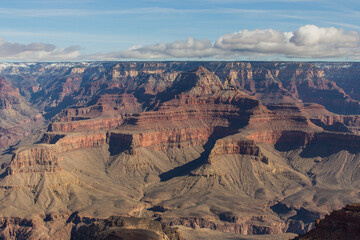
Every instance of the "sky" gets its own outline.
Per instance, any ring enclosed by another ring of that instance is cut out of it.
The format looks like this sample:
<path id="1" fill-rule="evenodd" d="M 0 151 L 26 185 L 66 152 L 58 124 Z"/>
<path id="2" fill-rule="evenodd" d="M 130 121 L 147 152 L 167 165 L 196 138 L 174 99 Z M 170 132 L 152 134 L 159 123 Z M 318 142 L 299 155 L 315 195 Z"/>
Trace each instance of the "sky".
<path id="1" fill-rule="evenodd" d="M 156 60 L 233 60 L 336 61 L 360 61 L 360 0 L 211 0 L 97 0 L 0 0 L 0 62 L 31 61 L 51 61 Z"/>

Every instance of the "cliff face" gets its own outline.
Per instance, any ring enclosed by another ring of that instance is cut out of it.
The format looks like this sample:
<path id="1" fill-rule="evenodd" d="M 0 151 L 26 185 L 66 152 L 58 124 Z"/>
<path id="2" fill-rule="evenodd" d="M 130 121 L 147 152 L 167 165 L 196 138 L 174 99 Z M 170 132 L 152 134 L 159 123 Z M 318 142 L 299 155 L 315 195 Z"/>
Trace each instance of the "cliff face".
<path id="1" fill-rule="evenodd" d="M 119 116 L 109 118 L 107 117 L 91 119 L 74 121 L 60 122 L 55 122 L 51 123 L 48 127 L 48 131 L 51 132 L 78 132 L 90 130 L 102 130 L 111 129 L 115 128 L 119 126 L 123 123 L 123 118 L 121 115 Z"/>
<path id="2" fill-rule="evenodd" d="M 37 147 L 39 148 L 32 148 L 21 151 L 15 154 L 12 160 L 7 169 L 7 174 L 12 175 L 16 173 L 31 172 L 54 172 L 62 169 L 58 166 L 58 160 L 56 152 L 49 148 Z"/>
<path id="3" fill-rule="evenodd" d="M 237 154 L 254 156 L 255 160 L 261 161 L 267 164 L 269 164 L 269 159 L 265 156 L 263 154 L 260 149 L 255 143 L 255 142 L 250 140 L 244 139 L 240 140 L 220 139 L 215 144 L 209 156 L 209 162 L 211 165 L 211 158 L 218 155 L 219 156 L 227 154 Z"/>
<path id="4" fill-rule="evenodd" d="M 11 69 L 4 67 L 0 71 L 4 78 L 0 83 L 0 95 L 2 106 L 0 144 L 5 147 L 32 133 L 34 137 L 27 137 L 0 156 L 2 172 L 0 179 L 0 213 L 11 227 L 15 236 L 36 236 L 53 224 L 59 226 L 68 220 L 65 215 L 56 223 L 45 216 L 76 212 L 92 220 L 101 234 L 110 234 L 108 227 L 117 224 L 121 219 L 98 221 L 95 216 L 106 218 L 113 214 L 149 218 L 167 226 L 179 224 L 195 228 L 207 228 L 242 234 L 257 234 L 290 232 L 303 233 L 313 227 L 313 220 L 344 204 L 359 200 L 358 189 L 360 185 L 359 169 L 360 165 L 359 104 L 354 88 L 340 81 L 338 71 L 346 71 L 346 81 L 351 81 L 349 70 L 359 65 L 352 62 L 349 67 L 337 64 L 236 62 L 148 62 L 108 63 L 14 64 Z M 78 229 L 81 236 L 93 236 L 92 226 L 84 223 L 84 228 Z M 166 238 L 162 230 L 150 230 L 150 236 Z M 119 227 L 116 234 L 130 234 L 130 230 Z M 13 220 L 17 217 L 30 220 L 27 224 Z M 71 230 L 69 226 L 64 232 L 64 239 L 69 238 Z M 142 234 L 144 228 L 131 233 Z M 42 214 L 43 218 L 38 221 L 33 219 Z M 51 232 L 49 238 L 57 233 Z"/>
<path id="5" fill-rule="evenodd" d="M 11 105 L 14 104 L 19 104 L 20 100 L 20 94 L 18 89 L 14 89 L 8 81 L 7 83 L 4 79 L 0 79 L 0 98 L 1 100 L 0 105 L 0 109 L 11 109 Z"/>
<path id="6" fill-rule="evenodd" d="M 5 113 L 6 118 L 1 118 L 7 123 L 2 125 L 1 147 L 5 147 L 15 143 L 22 135 L 26 135 L 43 126 L 43 118 L 50 119 L 58 113 L 53 124 L 55 131 L 72 131 L 70 126 L 67 130 L 64 122 L 91 119 L 104 116 L 109 117 L 132 113 L 139 113 L 145 108 L 154 107 L 160 98 L 163 100 L 179 93 L 186 92 L 186 88 L 191 88 L 190 95 L 208 94 L 223 88 L 232 89 L 236 87 L 246 93 L 254 95 L 266 105 L 270 104 L 311 102 L 321 104 L 327 109 L 335 113 L 347 114 L 359 114 L 359 99 L 356 94 L 356 80 L 359 67 L 357 63 L 341 64 L 279 63 L 242 62 L 224 63 L 201 62 L 181 63 L 176 62 L 158 63 L 146 63 L 74 63 L 52 64 L 41 63 L 35 64 L 5 64 L 1 69 L 0 73 L 3 78 L 0 84 L 0 103 Z M 111 123 L 103 128 L 110 128 L 117 127 L 120 123 Z M 342 120 L 340 116 L 339 122 L 357 121 L 347 117 Z M 10 140 L 3 135 L 11 136 L 10 132 L 14 133 Z M 27 124 L 26 128 L 20 128 L 22 124 Z M 193 81 L 200 76 L 200 81 Z M 80 127 L 81 131 L 87 127 Z"/>
<path id="7" fill-rule="evenodd" d="M 26 98 L 21 95 L 19 89 L 13 86 L 13 84 L 11 81 L 4 79 L 0 76 L 0 144 L 0 149 L 14 144 L 18 141 L 23 137 L 30 134 L 34 130 L 44 126 L 43 124 L 44 120 L 42 116 L 38 111 L 38 110 L 29 105 Z"/>
<path id="8" fill-rule="evenodd" d="M 39 144 L 26 149 L 20 149 L 15 152 L 11 161 L 7 169 L 7 174 L 12 175 L 17 173 L 40 172 L 53 172 L 60 171 L 59 161 L 61 155 L 68 152 L 82 149 L 100 147 L 106 143 L 106 134 L 103 132 L 93 132 L 86 134 L 78 134 L 68 135 L 52 133 L 45 133 L 41 141 L 48 144 Z"/>
<path id="9" fill-rule="evenodd" d="M 304 239 L 344 239 L 344 240 L 357 238 L 360 234 L 359 220 L 360 218 L 360 204 L 350 204 L 340 210 L 333 211 L 323 219 L 317 219 L 316 221 L 315 228 L 305 234 L 295 238 L 293 238 L 297 240 Z"/>

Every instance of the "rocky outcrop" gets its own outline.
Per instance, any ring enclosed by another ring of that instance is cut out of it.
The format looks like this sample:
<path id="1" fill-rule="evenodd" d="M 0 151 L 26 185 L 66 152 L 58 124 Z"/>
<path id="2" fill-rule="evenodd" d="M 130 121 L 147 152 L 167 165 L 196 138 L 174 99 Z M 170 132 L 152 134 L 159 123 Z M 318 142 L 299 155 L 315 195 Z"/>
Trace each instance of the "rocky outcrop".
<path id="1" fill-rule="evenodd" d="M 123 118 L 120 114 L 120 116 L 108 118 L 98 118 L 86 120 L 82 120 L 65 122 L 54 122 L 49 125 L 48 130 L 50 132 L 65 132 L 88 131 L 113 129 L 119 126 L 123 123 Z"/>
<path id="2" fill-rule="evenodd" d="M 317 219 L 315 222 L 315 228 L 311 230 L 307 233 L 294 238 L 294 240 L 307 239 L 339 239 L 348 240 L 357 238 L 360 234 L 360 227 L 359 223 L 360 217 L 360 204 L 348 204 L 347 206 L 340 210 L 333 211 L 330 215 L 326 215 L 324 219 Z"/>
<path id="3" fill-rule="evenodd" d="M 5 239 L 31 239 L 31 235 L 32 235 L 35 224 L 34 224 L 32 219 L 11 218 L 1 218 L 0 221 L 0 238 Z"/>
<path id="4" fill-rule="evenodd" d="M 42 140 L 44 144 L 34 145 L 33 147 L 17 150 L 14 155 L 7 169 L 7 174 L 12 175 L 17 173 L 36 172 L 53 172 L 60 171 L 59 161 L 61 158 L 61 154 L 81 149 L 99 147 L 106 143 L 106 132 L 92 132 L 94 133 L 82 134 L 76 134 L 68 135 L 53 133 L 45 133 Z"/>
<path id="5" fill-rule="evenodd" d="M 12 217 L 0 219 L 0 239 L 29 239 L 33 240 L 54 238 L 63 240 L 76 239 L 145 239 L 153 240 L 157 239 L 162 240 L 182 240 L 183 238 L 181 233 L 177 227 L 169 227 L 158 222 L 143 218 L 113 216 L 106 219 L 93 218 L 84 216 L 79 216 L 77 212 L 57 214 L 50 213 L 46 214 L 34 215 L 32 219 Z"/>
<path id="6" fill-rule="evenodd" d="M 210 165 L 213 157 L 217 155 L 234 154 L 237 154 L 254 156 L 255 160 L 261 161 L 267 164 L 269 164 L 269 159 L 265 156 L 263 154 L 260 149 L 255 143 L 255 142 L 250 140 L 244 139 L 238 140 L 228 139 L 223 139 L 217 140 L 209 156 L 209 160 Z"/>
<path id="7" fill-rule="evenodd" d="M 264 131 L 251 133 L 248 137 L 250 139 L 254 140 L 255 142 L 262 143 L 276 144 L 279 143 L 297 144 L 298 146 L 302 146 L 306 145 L 313 135 L 313 133 L 309 133 L 301 131 L 275 131 L 277 130 L 272 131 L 272 130 L 268 131 Z"/>
<path id="8" fill-rule="evenodd" d="M 213 133 L 214 129 L 212 128 L 183 128 L 181 129 L 172 129 L 166 130 L 166 129 L 155 132 L 148 132 L 138 133 L 133 136 L 133 140 L 132 145 L 135 149 L 135 147 L 147 147 L 151 146 L 156 149 L 160 149 L 164 146 L 166 149 L 170 144 L 170 146 L 176 144 L 180 145 L 183 143 L 190 142 L 188 144 L 201 145 L 208 140 L 209 136 Z"/>
<path id="9" fill-rule="evenodd" d="M 62 111 L 56 116 L 55 121 L 58 122 L 67 122 L 80 120 L 84 120 L 99 117 L 108 117 L 112 116 L 115 118 L 119 115 L 123 115 L 141 111 L 141 104 L 138 103 L 136 98 L 131 94 L 127 94 L 106 94 L 98 96 L 88 103 L 89 107 L 78 107 L 68 108 Z"/>
<path id="10" fill-rule="evenodd" d="M 12 175 L 17 173 L 30 172 L 53 172 L 61 170 L 61 168 L 58 163 L 58 155 L 56 151 L 50 147 L 44 146 L 40 146 L 38 147 L 21 150 L 14 154 L 13 158 L 9 165 L 7 169 L 7 174 Z"/>
<path id="11" fill-rule="evenodd" d="M 129 133 L 113 132 L 108 132 L 108 141 L 110 148 L 110 152 L 119 152 L 122 150 L 127 150 L 134 149 L 140 147 L 150 147 L 156 150 L 166 149 L 174 147 L 181 148 L 191 145 L 203 145 L 214 132 L 214 128 L 189 128 L 167 129 L 163 129 L 156 131 L 149 131 Z"/>
<path id="12" fill-rule="evenodd" d="M 171 228 L 164 226 L 162 226 L 160 222 L 154 221 L 147 219 L 141 218 L 119 217 L 114 216 L 107 219 L 93 222 L 92 224 L 79 224 L 73 229 L 71 239 L 77 240 L 84 239 L 124 239 L 159 240 L 183 240 L 181 233 L 178 232 L 176 228 Z"/>
<path id="13" fill-rule="evenodd" d="M 175 220 L 167 219 L 162 220 L 163 223 L 168 226 L 172 226 L 181 225 L 194 228 L 204 228 L 222 231 L 247 235 L 260 234 L 275 234 L 282 233 L 283 231 L 284 224 L 280 222 L 269 225 L 263 222 L 263 216 L 259 216 L 248 219 L 234 217 L 226 218 L 229 217 L 224 214 L 219 216 L 221 220 L 215 219 L 198 218 L 196 217 L 180 218 Z"/>
<path id="14" fill-rule="evenodd" d="M 101 146 L 106 143 L 106 133 L 101 131 L 97 131 L 99 132 L 88 132 L 84 134 L 72 134 L 62 138 L 62 134 L 58 135 L 50 133 L 45 133 L 44 136 L 49 136 L 53 135 L 52 140 L 53 141 L 58 138 L 59 140 L 54 143 L 55 144 L 55 148 L 58 149 L 58 153 L 63 153 L 80 149 L 87 148 L 92 148 Z M 53 142 L 48 142 L 51 143 Z"/>

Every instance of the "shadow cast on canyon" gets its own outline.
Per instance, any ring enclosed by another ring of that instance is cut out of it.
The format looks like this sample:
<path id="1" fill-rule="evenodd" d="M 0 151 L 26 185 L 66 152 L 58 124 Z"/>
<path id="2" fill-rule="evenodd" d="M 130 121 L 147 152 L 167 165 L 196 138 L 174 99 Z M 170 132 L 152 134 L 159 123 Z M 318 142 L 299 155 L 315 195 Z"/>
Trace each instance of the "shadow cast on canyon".
<path id="1" fill-rule="evenodd" d="M 314 137 L 308 140 L 305 132 L 296 132 L 298 135 L 290 137 L 290 135 L 295 133 L 284 133 L 277 141 L 274 146 L 277 151 L 284 152 L 293 151 L 297 149 L 302 149 L 302 150 L 299 156 L 305 158 L 324 157 L 328 157 L 341 151 L 347 151 L 352 154 L 360 153 L 360 139 L 354 138 L 352 140 L 351 135 L 332 133 L 326 132 L 316 133 Z"/>
<path id="2" fill-rule="evenodd" d="M 204 146 L 203 145 L 204 150 L 198 158 L 183 165 L 170 170 L 159 175 L 161 181 L 167 181 L 173 178 L 183 176 L 190 174 L 190 172 L 207 163 L 208 158 L 217 140 L 238 133 L 240 125 L 245 125 L 248 123 L 239 123 L 233 124 L 229 127 L 215 127 L 214 132 L 210 136 L 208 140 Z"/>

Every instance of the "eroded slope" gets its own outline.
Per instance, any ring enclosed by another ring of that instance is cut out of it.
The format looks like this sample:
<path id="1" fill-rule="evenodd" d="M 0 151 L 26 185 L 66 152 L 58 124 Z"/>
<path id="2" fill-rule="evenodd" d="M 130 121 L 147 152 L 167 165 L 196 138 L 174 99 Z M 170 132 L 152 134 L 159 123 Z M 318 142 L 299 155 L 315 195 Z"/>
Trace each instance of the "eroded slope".
<path id="1" fill-rule="evenodd" d="M 102 65 L 68 66 L 58 72 L 60 80 L 65 74 L 67 81 L 54 83 L 53 88 L 62 90 L 56 96 L 50 86 L 33 95 L 36 106 L 54 116 L 46 132 L 38 134 L 37 142 L 19 144 L 14 150 L 11 162 L 4 166 L 0 182 L 0 209 L 3 220 L 19 228 L 21 220 L 13 220 L 17 218 L 37 219 L 36 233 L 43 232 L 45 237 L 55 235 L 48 227 L 65 225 L 75 211 L 81 218 L 106 218 L 112 215 L 144 217 L 159 221 L 165 225 L 180 225 L 214 229 L 233 233 L 256 234 L 291 232 L 302 233 L 311 228 L 315 219 L 347 203 L 359 201 L 359 157 L 360 137 L 357 133 L 359 126 L 355 100 L 350 100 L 336 84 L 326 79 L 322 70 L 311 64 L 271 64 L 219 63 L 207 63 L 199 67 L 197 63 L 150 63 L 123 63 Z M 330 91 L 342 99 L 350 107 L 336 111 L 337 104 L 330 105 L 331 99 L 315 97 Z M 46 76 L 40 74 L 36 81 L 45 82 Z M 355 115 L 340 115 L 335 112 L 353 113 Z M 57 66 L 45 65 L 45 69 L 53 69 Z M 324 104 L 326 108 L 318 104 L 301 102 L 303 101 Z M 59 216 L 56 221 L 48 216 Z M 48 103 L 50 93 L 53 101 Z"/>

